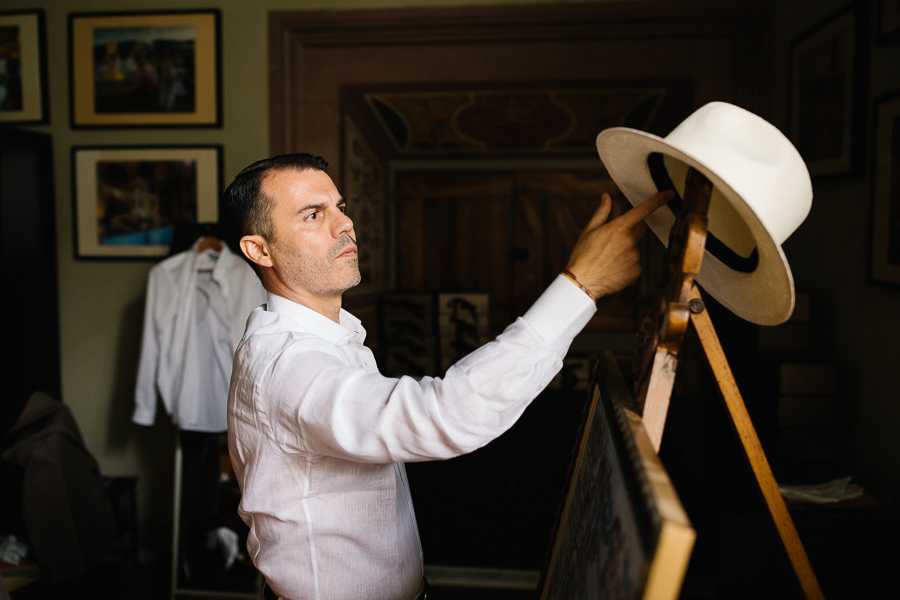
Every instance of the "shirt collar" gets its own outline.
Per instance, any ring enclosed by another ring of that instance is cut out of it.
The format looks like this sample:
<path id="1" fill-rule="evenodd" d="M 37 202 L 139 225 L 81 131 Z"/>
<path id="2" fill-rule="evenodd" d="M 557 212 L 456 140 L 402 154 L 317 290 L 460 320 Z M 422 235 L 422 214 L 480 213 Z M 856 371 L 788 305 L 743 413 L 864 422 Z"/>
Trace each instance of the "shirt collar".
<path id="1" fill-rule="evenodd" d="M 334 344 L 341 344 L 353 342 L 363 343 L 366 335 L 365 329 L 360 320 L 342 308 L 339 315 L 340 324 L 305 306 L 268 291 L 266 311 L 274 312 L 287 317 L 299 324 L 303 330 L 318 336 Z"/>

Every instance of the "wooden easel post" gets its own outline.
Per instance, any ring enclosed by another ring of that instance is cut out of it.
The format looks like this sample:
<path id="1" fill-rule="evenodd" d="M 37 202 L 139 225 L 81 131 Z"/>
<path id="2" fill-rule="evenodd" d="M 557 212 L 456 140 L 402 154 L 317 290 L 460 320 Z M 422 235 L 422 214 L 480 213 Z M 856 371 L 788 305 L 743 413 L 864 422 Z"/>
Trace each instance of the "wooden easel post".
<path id="1" fill-rule="evenodd" d="M 645 427 L 655 450 L 659 451 L 676 371 L 678 350 L 689 322 L 693 324 L 753 472 L 793 568 L 807 600 L 820 600 L 824 597 L 775 479 L 700 294 L 693 280 L 699 272 L 705 248 L 707 229 L 706 217 L 713 187 L 706 177 L 691 167 L 687 176 L 682 209 L 671 229 L 668 247 L 669 276 L 665 295 L 644 320 L 641 330 L 642 350 L 635 385 L 635 395 Z"/>
<path id="2" fill-rule="evenodd" d="M 713 185 L 697 170 L 692 169 L 688 172 L 682 209 L 671 229 L 667 255 L 668 280 L 665 292 L 645 318 L 641 328 L 643 350 L 635 383 L 635 396 L 647 432 L 655 451 L 659 451 L 676 372 L 678 351 L 690 321 L 690 293 L 695 277 L 699 273 L 704 252 L 707 229 L 707 213 Z"/>

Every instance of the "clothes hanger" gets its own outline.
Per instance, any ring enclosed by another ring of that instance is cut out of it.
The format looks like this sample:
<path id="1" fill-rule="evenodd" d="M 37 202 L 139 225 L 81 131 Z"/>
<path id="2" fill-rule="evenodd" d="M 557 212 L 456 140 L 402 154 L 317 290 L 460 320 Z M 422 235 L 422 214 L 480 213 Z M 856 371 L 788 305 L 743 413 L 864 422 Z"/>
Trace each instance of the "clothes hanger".
<path id="1" fill-rule="evenodd" d="M 221 252 L 222 248 L 222 243 L 216 236 L 201 236 L 196 252 L 201 253 L 209 249 L 211 249 L 217 252 Z"/>
<path id="2" fill-rule="evenodd" d="M 199 255 L 207 250 L 211 250 L 216 253 L 221 253 L 223 244 L 216 234 L 216 229 L 217 225 L 212 223 L 198 223 L 196 227 L 198 243 L 197 244 L 197 251 Z M 211 273 L 213 268 L 200 268 L 197 273 Z"/>

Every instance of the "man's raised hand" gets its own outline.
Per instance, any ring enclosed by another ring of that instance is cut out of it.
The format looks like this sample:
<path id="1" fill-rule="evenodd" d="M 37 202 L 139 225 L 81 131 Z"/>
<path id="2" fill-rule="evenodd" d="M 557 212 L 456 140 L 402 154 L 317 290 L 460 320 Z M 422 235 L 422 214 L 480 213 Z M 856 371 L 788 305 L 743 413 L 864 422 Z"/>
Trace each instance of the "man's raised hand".
<path id="1" fill-rule="evenodd" d="M 603 194 L 600 205 L 580 235 L 571 253 L 567 268 L 596 298 L 617 292 L 632 284 L 641 273 L 640 257 L 637 244 L 646 229 L 644 220 L 656 210 L 673 198 L 674 192 L 667 190 L 656 194 L 615 219 L 608 221 L 612 203 L 611 197 L 607 193 Z"/>

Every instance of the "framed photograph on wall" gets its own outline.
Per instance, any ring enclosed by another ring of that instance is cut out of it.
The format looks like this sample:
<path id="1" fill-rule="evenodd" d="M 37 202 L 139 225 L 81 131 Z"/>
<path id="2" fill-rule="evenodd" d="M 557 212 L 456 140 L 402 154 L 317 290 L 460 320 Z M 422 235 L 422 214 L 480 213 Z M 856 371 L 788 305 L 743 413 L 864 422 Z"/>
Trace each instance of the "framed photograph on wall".
<path id="1" fill-rule="evenodd" d="M 881 44 L 892 43 L 900 40 L 900 3 L 896 0 L 879 0 L 878 5 L 878 31 L 877 29 L 878 41 Z"/>
<path id="2" fill-rule="evenodd" d="M 172 147 L 73 147 L 72 155 L 75 254 L 77 258 L 133 258 L 156 259 L 167 255 L 177 228 L 217 221 L 220 190 L 221 146 L 176 146 Z"/>
<path id="3" fill-rule="evenodd" d="M 44 123 L 48 121 L 46 75 L 45 28 L 43 11 L 27 11 L 7 12 L 0 12 L 0 125 L 7 123 L 26 124 Z"/>
<path id="4" fill-rule="evenodd" d="M 71 117 L 72 127 L 163 126 L 217 127 L 221 125 L 220 93 L 220 13 L 216 10 L 187 12 L 79 13 L 69 15 Z"/>
<path id="5" fill-rule="evenodd" d="M 871 223 L 870 277 L 873 283 L 900 288 L 900 89 L 892 94 L 876 98 L 873 103 L 873 148 L 872 171 L 873 183 Z"/>
<path id="6" fill-rule="evenodd" d="M 851 3 L 797 38 L 790 44 L 790 137 L 806 162 L 811 176 L 840 174 L 860 171 L 863 151 L 865 80 L 867 76 L 866 59 L 865 14 Z"/>

